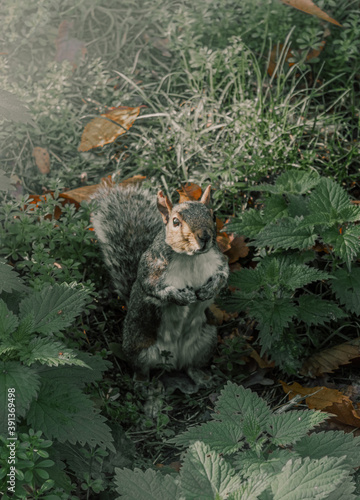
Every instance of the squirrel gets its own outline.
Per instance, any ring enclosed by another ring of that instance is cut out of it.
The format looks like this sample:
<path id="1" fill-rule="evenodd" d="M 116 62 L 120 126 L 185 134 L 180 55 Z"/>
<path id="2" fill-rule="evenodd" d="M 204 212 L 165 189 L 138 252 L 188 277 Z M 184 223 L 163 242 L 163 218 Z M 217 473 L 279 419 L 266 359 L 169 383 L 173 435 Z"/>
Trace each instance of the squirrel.
<path id="1" fill-rule="evenodd" d="M 92 218 L 93 226 L 107 266 L 118 294 L 128 304 L 123 331 L 123 350 L 128 360 L 133 364 L 139 380 L 148 379 L 150 370 L 165 362 L 172 369 L 186 372 L 196 384 L 204 385 L 204 374 L 200 369 L 208 364 L 217 342 L 217 328 L 207 323 L 207 310 L 217 294 L 226 285 L 229 272 L 227 259 L 218 248 L 216 240 L 216 225 L 213 210 L 209 208 L 211 188 L 209 184 L 199 201 L 186 201 L 173 206 L 168 197 L 160 190 L 156 197 L 148 190 L 138 186 L 101 188 L 96 195 L 97 207 Z"/>

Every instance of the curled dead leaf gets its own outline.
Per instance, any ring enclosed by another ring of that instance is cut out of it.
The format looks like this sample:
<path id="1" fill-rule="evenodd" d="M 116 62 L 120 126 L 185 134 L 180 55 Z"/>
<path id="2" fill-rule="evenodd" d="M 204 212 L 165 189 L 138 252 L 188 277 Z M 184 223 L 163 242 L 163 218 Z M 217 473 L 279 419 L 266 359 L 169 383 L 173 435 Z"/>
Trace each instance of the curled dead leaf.
<path id="1" fill-rule="evenodd" d="M 325 373 L 332 373 L 342 365 L 349 364 L 351 360 L 360 356 L 360 338 L 358 338 L 345 343 L 343 343 L 320 352 L 312 356 L 305 361 L 300 371 L 302 375 L 314 378 Z"/>
<path id="2" fill-rule="evenodd" d="M 200 199 L 202 194 L 202 190 L 200 186 L 194 183 L 187 183 L 179 189 L 176 191 L 180 194 L 179 203 L 182 203 L 186 201 L 196 201 Z"/>
<path id="3" fill-rule="evenodd" d="M 39 170 L 42 174 L 46 174 L 50 172 L 50 157 L 49 152 L 44 148 L 40 147 L 36 147 L 34 148 L 33 149 L 32 154 L 35 159 L 36 164 Z"/>
<path id="4" fill-rule="evenodd" d="M 339 22 L 332 18 L 318 7 L 314 4 L 312 0 L 280 0 L 285 4 L 297 9 L 308 14 L 313 15 L 319 18 L 336 25 L 341 27 L 342 26 Z"/>
<path id="5" fill-rule="evenodd" d="M 102 147 L 107 144 L 114 142 L 116 138 L 125 133 L 130 129 L 140 112 L 140 109 L 145 106 L 131 107 L 125 107 L 121 106 L 110 110 L 106 113 L 100 115 L 89 122 L 85 127 L 82 135 L 81 142 L 78 150 L 82 152 L 88 151 L 93 148 Z"/>

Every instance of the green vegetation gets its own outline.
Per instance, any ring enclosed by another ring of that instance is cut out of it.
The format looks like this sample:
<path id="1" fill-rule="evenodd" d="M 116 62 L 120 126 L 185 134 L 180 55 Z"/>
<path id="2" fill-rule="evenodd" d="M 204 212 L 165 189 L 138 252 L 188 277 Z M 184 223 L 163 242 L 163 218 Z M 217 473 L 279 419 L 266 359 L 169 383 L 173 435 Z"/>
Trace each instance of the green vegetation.
<path id="1" fill-rule="evenodd" d="M 108 1 L 3 0 L 1 21 L 4 45 L 0 55 L 0 392 L 1 404 L 0 491 L 5 491 L 9 472 L 6 417 L 8 387 L 16 388 L 16 499 L 62 500 L 142 498 L 138 487 L 129 487 L 133 480 L 155 498 L 258 499 L 294 499 L 293 490 L 306 497 L 305 481 L 316 475 L 317 498 L 355 500 L 353 468 L 360 465 L 356 459 L 358 440 L 339 432 L 308 433 L 328 417 L 310 410 L 269 411 L 282 398 L 273 389 L 268 404 L 253 393 L 228 382 L 215 404 L 216 396 L 229 378 L 239 383 L 250 375 L 245 356 L 258 344 L 275 362 L 277 373 L 297 375 L 304 360 L 319 350 L 358 336 L 359 286 L 359 209 L 351 200 L 359 197 L 359 137 L 360 9 L 356 0 L 316 0 L 316 5 L 342 24 L 341 28 L 283 4 L 280 0 L 224 0 L 220 2 L 178 0 Z M 99 183 L 101 178 L 110 174 L 117 180 L 139 174 L 147 177 L 146 183 L 165 190 L 170 197 L 183 183 L 212 184 L 214 206 L 220 218 L 232 220 L 226 228 L 246 237 L 252 251 L 240 261 L 242 269 L 232 273 L 231 284 L 236 290 L 221 297 L 224 308 L 240 313 L 220 328 L 221 342 L 212 367 L 214 386 L 195 395 L 181 394 L 159 395 L 163 405 L 156 420 L 144 417 L 144 394 L 135 385 L 121 350 L 121 324 L 126 312 L 113 291 L 91 228 L 91 203 L 65 204 L 62 192 Z M 108 144 L 83 153 L 78 150 L 84 128 L 93 118 L 117 106 L 142 107 L 131 129 Z M 154 466 L 178 460 L 174 447 L 187 448 L 180 475 L 166 467 L 155 472 Z M 39 170 L 34 147 L 48 153 L 50 161 L 45 173 Z"/>

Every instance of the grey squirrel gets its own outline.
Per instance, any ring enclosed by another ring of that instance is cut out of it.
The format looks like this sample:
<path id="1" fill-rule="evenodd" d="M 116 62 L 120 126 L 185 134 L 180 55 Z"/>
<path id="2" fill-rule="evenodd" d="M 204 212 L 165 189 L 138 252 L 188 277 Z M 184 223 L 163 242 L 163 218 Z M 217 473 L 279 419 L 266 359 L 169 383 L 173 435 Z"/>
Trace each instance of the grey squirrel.
<path id="1" fill-rule="evenodd" d="M 93 225 L 104 256 L 104 260 L 119 295 L 127 304 L 127 314 L 124 322 L 123 339 L 123 350 L 128 359 L 135 367 L 136 372 L 140 378 L 147 378 L 151 369 L 165 362 L 177 370 L 185 370 L 195 383 L 202 384 L 203 373 L 200 369 L 208 363 L 217 342 L 216 327 L 206 323 L 206 311 L 219 291 L 226 285 L 229 271 L 227 259 L 219 250 L 216 240 L 216 229 L 213 212 L 209 207 L 211 186 L 207 187 L 200 201 L 188 201 L 172 206 L 171 202 L 160 190 L 156 197 L 149 191 L 136 186 L 103 188 L 96 195 L 98 205 L 93 216 Z M 171 354 L 169 360 L 161 354 L 165 351 Z"/>

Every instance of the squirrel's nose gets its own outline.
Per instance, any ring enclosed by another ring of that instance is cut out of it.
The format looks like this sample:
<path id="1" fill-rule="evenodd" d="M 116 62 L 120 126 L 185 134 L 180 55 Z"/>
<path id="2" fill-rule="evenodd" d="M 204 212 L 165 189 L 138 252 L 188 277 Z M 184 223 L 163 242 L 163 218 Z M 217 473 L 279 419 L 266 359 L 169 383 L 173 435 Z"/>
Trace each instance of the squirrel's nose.
<path id="1" fill-rule="evenodd" d="M 203 250 L 206 246 L 208 242 L 211 238 L 211 235 L 205 230 L 201 230 L 197 235 L 198 241 L 201 246 L 201 250 Z"/>

